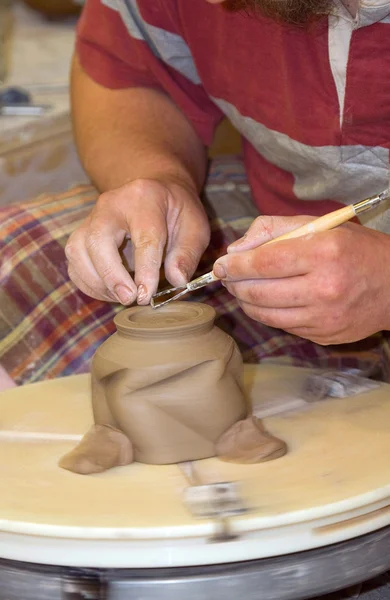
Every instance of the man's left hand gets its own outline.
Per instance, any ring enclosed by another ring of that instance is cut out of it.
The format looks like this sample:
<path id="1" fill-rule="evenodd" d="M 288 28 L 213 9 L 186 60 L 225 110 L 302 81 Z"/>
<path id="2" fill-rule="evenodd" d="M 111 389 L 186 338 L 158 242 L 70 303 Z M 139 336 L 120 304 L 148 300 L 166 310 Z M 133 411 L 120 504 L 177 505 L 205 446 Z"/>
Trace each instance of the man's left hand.
<path id="1" fill-rule="evenodd" d="M 254 222 L 245 237 L 229 247 L 228 254 L 217 261 L 214 266 L 214 273 L 223 280 L 223 284 L 238 300 L 241 307 L 248 316 L 266 325 L 284 330 L 322 345 L 348 343 L 363 339 L 379 331 L 390 328 L 390 236 L 353 223 L 349 223 L 327 232 L 311 234 L 304 237 L 281 241 L 265 246 L 263 244 L 310 221 L 312 217 L 259 217 Z"/>

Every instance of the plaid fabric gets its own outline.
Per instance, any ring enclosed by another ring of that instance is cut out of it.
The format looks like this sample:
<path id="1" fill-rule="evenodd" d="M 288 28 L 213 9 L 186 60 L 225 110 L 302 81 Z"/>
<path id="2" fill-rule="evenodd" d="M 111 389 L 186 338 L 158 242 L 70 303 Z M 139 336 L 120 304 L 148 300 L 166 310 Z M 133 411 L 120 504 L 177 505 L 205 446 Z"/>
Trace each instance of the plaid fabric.
<path id="1" fill-rule="evenodd" d="M 93 300 L 77 290 L 68 277 L 64 249 L 68 236 L 88 214 L 97 198 L 97 192 L 90 187 L 79 187 L 63 194 L 43 196 L 33 201 L 19 203 L 0 210 L 0 363 L 18 384 L 89 371 L 91 358 L 97 348 L 114 330 L 113 317 L 121 307 Z M 338 347 L 323 347 L 255 322 L 246 317 L 235 301 L 222 286 L 215 284 L 192 294 L 190 299 L 210 303 L 218 313 L 217 324 L 237 341 L 246 362 L 257 362 L 270 359 L 298 366 L 317 366 L 333 368 L 357 367 L 367 369 L 384 369 L 382 346 L 383 339 L 381 334 L 357 344 Z M 209 270 L 214 260 L 223 253 L 226 246 L 245 232 L 254 216 L 249 190 L 242 162 L 236 159 L 220 159 L 213 162 L 206 190 L 207 206 L 212 226 L 212 241 L 199 267 L 199 274 Z"/>

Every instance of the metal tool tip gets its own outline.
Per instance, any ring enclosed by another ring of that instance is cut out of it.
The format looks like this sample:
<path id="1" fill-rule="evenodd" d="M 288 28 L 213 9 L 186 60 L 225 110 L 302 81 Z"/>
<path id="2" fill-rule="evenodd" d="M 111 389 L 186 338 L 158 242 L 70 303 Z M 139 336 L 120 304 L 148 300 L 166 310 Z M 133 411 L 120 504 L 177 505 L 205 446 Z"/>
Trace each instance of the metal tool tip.
<path id="1" fill-rule="evenodd" d="M 157 293 L 153 295 L 150 301 L 150 306 L 154 309 L 158 309 L 179 298 L 183 296 L 189 292 L 187 286 L 180 286 L 182 287 L 171 288 Z M 166 297 L 166 300 L 156 301 L 156 299 Z M 175 294 L 178 290 L 179 293 Z"/>

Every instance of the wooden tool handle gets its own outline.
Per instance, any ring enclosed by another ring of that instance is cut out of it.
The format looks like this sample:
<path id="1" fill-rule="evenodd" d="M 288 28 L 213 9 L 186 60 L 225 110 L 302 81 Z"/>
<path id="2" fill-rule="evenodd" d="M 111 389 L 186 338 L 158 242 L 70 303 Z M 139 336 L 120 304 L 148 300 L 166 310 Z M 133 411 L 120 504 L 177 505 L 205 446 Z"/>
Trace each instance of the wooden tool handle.
<path id="1" fill-rule="evenodd" d="M 264 244 L 265 245 L 280 241 L 301 237 L 312 233 L 316 233 L 332 229 L 352 219 L 355 215 L 355 210 L 353 205 L 349 205 L 320 217 L 298 228 L 269 241 Z"/>
<path id="2" fill-rule="evenodd" d="M 325 231 L 330 230 L 350 220 L 356 215 L 354 205 L 349 205 L 337 210 L 315 219 L 312 221 L 298 228 L 269 241 L 263 244 L 263 246 L 276 242 L 301 237 L 309 234 L 322 232 Z M 219 280 L 212 271 L 209 275 L 215 281 Z"/>

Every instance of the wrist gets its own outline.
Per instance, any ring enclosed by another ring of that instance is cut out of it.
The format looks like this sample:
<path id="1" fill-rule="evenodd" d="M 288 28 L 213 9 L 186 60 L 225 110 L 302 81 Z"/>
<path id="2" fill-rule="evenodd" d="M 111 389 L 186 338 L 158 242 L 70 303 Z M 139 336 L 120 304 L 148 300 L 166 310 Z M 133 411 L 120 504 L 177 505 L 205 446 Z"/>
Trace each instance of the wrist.
<path id="1" fill-rule="evenodd" d="M 162 171 L 154 171 L 147 177 L 136 178 L 139 179 L 146 179 L 150 181 L 155 181 L 165 186 L 172 191 L 176 188 L 180 188 L 197 197 L 199 197 L 200 187 L 191 175 L 184 170 L 174 169 L 166 169 Z"/>
<path id="2" fill-rule="evenodd" d="M 93 182 L 101 193 L 125 186 L 135 181 L 156 181 L 168 187 L 172 185 L 180 186 L 189 192 L 198 195 L 203 184 L 203 181 L 197 181 L 196 177 L 182 165 L 166 158 L 157 157 L 151 158 L 145 161 L 129 161 L 132 168 L 123 168 L 118 167 L 114 170 L 108 169 L 103 174 L 100 172 L 98 180 Z"/>

